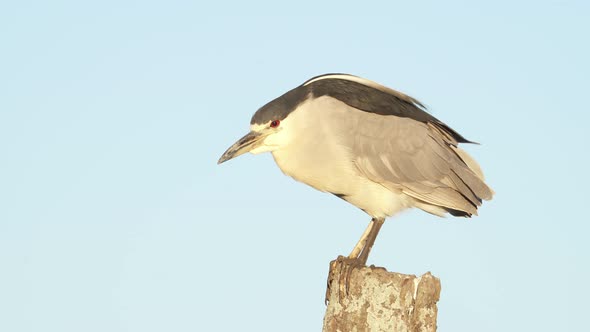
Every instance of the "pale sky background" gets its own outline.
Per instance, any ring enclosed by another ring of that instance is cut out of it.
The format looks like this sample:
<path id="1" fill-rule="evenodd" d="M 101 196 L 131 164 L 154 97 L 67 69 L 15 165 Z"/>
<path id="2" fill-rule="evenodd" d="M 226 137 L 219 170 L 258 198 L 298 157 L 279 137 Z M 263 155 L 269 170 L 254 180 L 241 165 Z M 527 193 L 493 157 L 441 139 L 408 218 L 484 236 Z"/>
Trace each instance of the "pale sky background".
<path id="1" fill-rule="evenodd" d="M 440 331 L 580 331 L 587 328 L 590 290 L 590 219 L 586 211 L 590 164 L 588 96 L 590 85 L 590 7 L 587 1 L 502 1 L 474 4 L 470 1 L 298 2 L 126 1 L 13 1 L 0 4 L 0 331 L 111 331 L 320 331 L 325 308 L 323 300 L 329 261 L 350 251 L 371 218 L 332 195 L 320 193 L 281 174 L 270 155 L 244 156 L 219 166 L 215 163 L 225 149 L 248 130 L 250 117 L 260 106 L 318 73 L 345 72 L 363 76 L 407 93 L 424 102 L 433 114 L 479 145 L 465 148 L 479 160 L 496 195 L 474 219 L 439 218 L 413 210 L 386 221 L 368 262 L 399 272 L 417 274 L 429 271 L 443 280 L 438 323 Z"/>

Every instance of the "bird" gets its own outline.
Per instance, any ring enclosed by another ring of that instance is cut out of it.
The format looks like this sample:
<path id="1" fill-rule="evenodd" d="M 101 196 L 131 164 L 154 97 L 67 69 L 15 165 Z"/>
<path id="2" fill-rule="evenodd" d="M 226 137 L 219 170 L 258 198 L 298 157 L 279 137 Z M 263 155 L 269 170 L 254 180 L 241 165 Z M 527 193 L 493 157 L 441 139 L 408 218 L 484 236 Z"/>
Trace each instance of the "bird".
<path id="1" fill-rule="evenodd" d="M 330 193 L 362 210 L 372 218 L 350 255 L 339 257 L 338 263 L 349 267 L 347 275 L 352 268 L 365 266 L 378 233 L 386 218 L 391 217 L 406 209 L 417 208 L 437 216 L 471 217 L 476 214 L 483 201 L 492 199 L 494 192 L 486 183 L 481 167 L 469 154 L 459 147 L 459 143 L 472 143 L 446 124 L 431 115 L 420 101 L 400 92 L 370 80 L 350 74 L 332 73 L 313 77 L 258 109 L 251 118 L 249 132 L 228 148 L 218 160 L 218 165 L 247 152 L 254 154 L 270 152 L 282 173 L 323 192 Z"/>

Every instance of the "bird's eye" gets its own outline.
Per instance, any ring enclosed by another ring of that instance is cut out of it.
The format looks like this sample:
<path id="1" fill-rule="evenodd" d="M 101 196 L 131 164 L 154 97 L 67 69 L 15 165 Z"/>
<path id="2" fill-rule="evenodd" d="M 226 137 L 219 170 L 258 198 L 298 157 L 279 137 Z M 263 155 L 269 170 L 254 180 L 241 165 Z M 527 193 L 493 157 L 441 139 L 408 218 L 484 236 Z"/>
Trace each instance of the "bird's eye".
<path id="1" fill-rule="evenodd" d="M 271 128 L 275 128 L 279 126 L 280 122 L 280 120 L 275 120 L 271 122 L 270 125 Z"/>

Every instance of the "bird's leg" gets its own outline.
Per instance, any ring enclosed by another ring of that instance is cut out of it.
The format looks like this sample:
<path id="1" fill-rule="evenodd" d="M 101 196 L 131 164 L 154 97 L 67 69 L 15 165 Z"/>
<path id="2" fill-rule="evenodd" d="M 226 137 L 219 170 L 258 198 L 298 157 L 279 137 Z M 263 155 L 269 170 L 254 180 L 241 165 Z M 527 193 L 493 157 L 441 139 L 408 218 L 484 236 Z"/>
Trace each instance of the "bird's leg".
<path id="1" fill-rule="evenodd" d="M 364 267 L 367 261 L 370 252 L 380 229 L 384 222 L 384 218 L 373 218 L 349 256 L 347 257 L 340 256 L 335 260 L 330 263 L 330 270 L 328 280 L 328 284 L 325 301 L 327 302 L 329 298 L 331 281 L 332 281 L 337 268 L 339 272 L 339 278 L 338 283 L 340 300 L 348 293 L 350 282 L 350 276 L 353 269 Z"/>
<path id="2" fill-rule="evenodd" d="M 368 236 L 372 229 L 374 224 L 373 218 L 363 233 L 361 237 L 349 255 L 348 258 L 354 258 L 358 257 L 365 245 Z"/>
<path id="3" fill-rule="evenodd" d="M 384 222 L 384 219 L 373 218 L 359 242 L 363 242 L 361 253 L 355 252 L 356 245 L 348 259 L 342 260 L 339 283 L 339 292 L 341 299 L 344 295 L 348 295 L 350 283 L 350 277 L 353 269 L 360 268 L 365 266 L 370 252 L 378 234 Z"/>
<path id="4" fill-rule="evenodd" d="M 366 265 L 367 260 L 370 252 L 378 234 L 384 222 L 383 218 L 378 219 L 374 217 L 371 222 L 373 226 L 366 239 L 365 245 L 364 245 L 363 249 L 359 255 L 357 259 L 361 262 L 362 266 Z"/>

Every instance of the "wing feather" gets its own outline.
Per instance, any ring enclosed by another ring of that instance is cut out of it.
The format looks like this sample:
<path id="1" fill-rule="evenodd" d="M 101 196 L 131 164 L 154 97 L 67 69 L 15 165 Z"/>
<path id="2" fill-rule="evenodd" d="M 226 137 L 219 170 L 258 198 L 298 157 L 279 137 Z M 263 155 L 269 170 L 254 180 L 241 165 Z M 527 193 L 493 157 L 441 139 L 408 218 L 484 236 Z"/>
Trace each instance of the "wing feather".
<path id="1" fill-rule="evenodd" d="M 490 200 L 494 193 L 485 183 L 479 166 L 466 152 L 457 148 L 457 141 L 437 124 L 419 122 L 411 119 L 392 116 L 368 117 L 359 121 L 353 151 L 357 168 L 370 179 L 392 189 L 399 190 L 418 201 L 416 206 L 428 212 L 438 214 L 440 207 L 453 214 L 469 216 L 477 213 L 477 208 L 482 204 L 482 200 Z"/>

